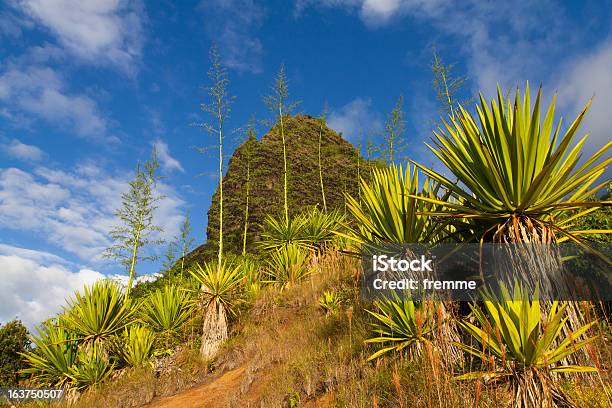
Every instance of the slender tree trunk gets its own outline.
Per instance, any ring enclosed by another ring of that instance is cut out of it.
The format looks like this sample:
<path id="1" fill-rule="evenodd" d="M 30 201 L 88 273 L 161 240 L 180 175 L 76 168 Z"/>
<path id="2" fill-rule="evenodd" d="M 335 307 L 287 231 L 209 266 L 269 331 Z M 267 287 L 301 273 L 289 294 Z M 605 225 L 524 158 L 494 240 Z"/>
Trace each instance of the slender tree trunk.
<path id="1" fill-rule="evenodd" d="M 327 212 L 326 199 L 324 188 L 323 178 L 322 173 L 322 160 L 321 155 L 322 133 L 322 123 L 319 130 L 318 152 L 318 159 L 319 175 L 321 190 L 322 197 L 324 210 Z"/>
<path id="2" fill-rule="evenodd" d="M 184 259 L 186 255 L 185 250 L 182 251 L 181 264 L 181 275 L 183 274 L 184 270 Z"/>
<path id="3" fill-rule="evenodd" d="M 138 247 L 140 240 L 140 234 L 141 230 L 137 229 L 132 252 L 131 265 L 130 264 L 129 275 L 126 290 L 126 298 L 129 296 L 133 282 L 134 273 L 138 249 Z"/>
<path id="4" fill-rule="evenodd" d="M 361 200 L 360 181 L 360 151 L 358 151 L 357 158 L 357 188 L 358 198 L 359 204 L 361 204 Z"/>
<path id="5" fill-rule="evenodd" d="M 218 261 L 218 267 L 220 270 L 222 265 L 223 249 L 223 153 L 222 130 L 222 126 L 219 122 L 219 238 Z M 219 111 L 219 118 L 223 117 L 222 116 L 221 111 Z"/>
<path id="6" fill-rule="evenodd" d="M 284 177 L 284 209 L 285 219 L 287 223 L 289 222 L 288 201 L 288 185 L 287 164 L 287 160 L 286 145 L 284 129 L 284 124 L 282 108 L 282 101 L 279 105 L 280 128 L 283 148 L 283 159 L 284 169 L 283 173 Z"/>
<path id="7" fill-rule="evenodd" d="M 389 165 L 393 163 L 393 142 L 394 136 L 392 133 L 389 140 L 389 148 L 388 152 L 389 158 Z"/>
<path id="8" fill-rule="evenodd" d="M 249 208 L 249 201 L 250 179 L 250 153 L 247 159 L 247 164 L 246 187 L 246 193 L 245 212 L 245 216 L 243 236 L 243 246 L 242 253 L 243 257 L 246 253 L 247 233 L 248 226 Z"/>

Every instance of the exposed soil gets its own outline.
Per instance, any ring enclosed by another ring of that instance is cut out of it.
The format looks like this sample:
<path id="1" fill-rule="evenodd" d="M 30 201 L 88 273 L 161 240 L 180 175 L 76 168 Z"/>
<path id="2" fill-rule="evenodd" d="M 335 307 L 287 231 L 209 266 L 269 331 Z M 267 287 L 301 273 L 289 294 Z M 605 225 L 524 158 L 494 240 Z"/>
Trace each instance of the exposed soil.
<path id="1" fill-rule="evenodd" d="M 195 408 L 226 407 L 231 401 L 236 399 L 240 389 L 240 383 L 246 367 L 242 366 L 241 367 L 231 370 L 208 382 L 172 396 L 157 398 L 145 407 L 156 408 Z"/>

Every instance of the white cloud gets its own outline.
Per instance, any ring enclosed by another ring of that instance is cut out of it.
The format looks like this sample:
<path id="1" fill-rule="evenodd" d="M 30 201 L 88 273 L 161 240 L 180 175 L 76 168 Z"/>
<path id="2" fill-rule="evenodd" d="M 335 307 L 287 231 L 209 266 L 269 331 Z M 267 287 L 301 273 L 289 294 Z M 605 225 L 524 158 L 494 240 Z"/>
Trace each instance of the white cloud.
<path id="1" fill-rule="evenodd" d="M 43 158 L 44 152 L 36 146 L 25 144 L 21 142 L 17 139 L 12 139 L 11 141 L 1 146 L 0 147 L 7 154 L 12 157 L 23 160 L 30 161 L 37 161 Z"/>
<path id="2" fill-rule="evenodd" d="M 35 325 L 61 311 L 66 299 L 73 295 L 74 291 L 82 289 L 85 284 L 90 284 L 105 277 L 100 273 L 90 269 L 79 269 L 75 270 L 59 257 L 47 253 L 5 245 L 0 245 L 0 270 L 2 270 L 2 285 L 0 285 L 0 322 L 6 322 L 16 318 L 20 319 L 31 330 Z"/>
<path id="3" fill-rule="evenodd" d="M 436 15 L 450 3 L 448 0 L 297 0 L 295 10 L 298 15 L 306 8 L 314 6 L 333 8 L 341 8 L 351 13 L 357 13 L 362 21 L 369 27 L 376 28 L 390 23 L 405 15 L 413 15 L 417 16 L 426 15 Z"/>
<path id="4" fill-rule="evenodd" d="M 262 59 L 263 47 L 261 41 L 257 36 L 256 32 L 263 22 L 264 10 L 252 0 L 205 0 L 200 3 L 205 15 L 205 23 L 211 38 L 219 45 L 224 65 L 239 71 L 246 71 L 258 73 L 262 71 Z"/>
<path id="5" fill-rule="evenodd" d="M 52 69 L 39 67 L 19 68 L 13 67 L 0 74 L 0 100 L 6 107 L 10 111 L 20 110 L 32 114 L 40 116 L 48 121 L 62 126 L 67 125 L 71 126 L 77 134 L 83 137 L 108 141 L 116 141 L 116 138 L 107 135 L 107 123 L 105 119 L 100 113 L 94 100 L 83 94 L 72 94 L 66 90 L 66 85 L 63 79 Z"/>
<path id="6" fill-rule="evenodd" d="M 592 152 L 612 139 L 612 118 L 610 114 L 612 103 L 612 38 L 600 45 L 595 49 L 571 59 L 560 72 L 557 87 L 559 95 L 559 101 L 562 107 L 571 114 L 570 119 L 574 118 L 584 107 L 590 98 L 593 97 L 593 101 L 583 123 L 581 133 L 591 133 L 585 150 Z"/>
<path id="7" fill-rule="evenodd" d="M 85 62 L 99 64 L 111 64 L 128 73 L 135 73 L 141 55 L 143 39 L 143 21 L 144 10 L 139 1 L 119 0 L 22 0 L 17 3 L 26 15 L 52 32 L 57 38 L 59 43 L 73 55 Z"/>
<path id="8" fill-rule="evenodd" d="M 40 166 L 29 172 L 14 168 L 0 169 L 0 228 L 31 232 L 37 234 L 48 242 L 55 245 L 85 261 L 92 262 L 101 262 L 101 255 L 111 242 L 108 233 L 116 222 L 114 212 L 121 204 L 121 193 L 127 189 L 127 179 L 122 176 L 113 176 L 90 164 L 81 166 L 71 171 L 56 170 Z M 165 230 L 159 237 L 165 239 L 169 239 L 177 234 L 182 217 L 181 208 L 184 203 L 173 188 L 161 182 L 158 187 L 160 194 L 165 195 L 154 215 L 155 222 Z"/>
<path id="9" fill-rule="evenodd" d="M 183 172 L 185 172 L 180 162 L 170 155 L 168 144 L 160 139 L 156 139 L 154 143 L 159 159 L 163 168 L 167 171 L 171 171 L 176 170 Z"/>
<path id="10" fill-rule="evenodd" d="M 367 98 L 356 98 L 339 109 L 331 111 L 328 120 L 328 126 L 338 132 L 342 132 L 344 138 L 354 141 L 358 140 L 362 136 L 367 136 L 371 131 L 378 132 L 382 130 L 382 121 L 379 115 L 373 111 L 371 107 L 372 103 L 371 99 Z"/>

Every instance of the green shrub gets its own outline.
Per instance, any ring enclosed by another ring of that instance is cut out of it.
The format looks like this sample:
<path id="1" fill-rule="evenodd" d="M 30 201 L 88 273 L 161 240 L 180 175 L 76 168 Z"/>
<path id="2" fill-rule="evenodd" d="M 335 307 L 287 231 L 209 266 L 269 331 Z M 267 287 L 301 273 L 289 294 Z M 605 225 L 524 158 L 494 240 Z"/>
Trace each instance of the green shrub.
<path id="1" fill-rule="evenodd" d="M 18 385 L 19 377 L 19 371 L 26 367 L 21 354 L 27 352 L 30 348 L 30 344 L 29 333 L 23 324 L 18 320 L 14 320 L 0 327 L 0 387 L 6 387 Z"/>

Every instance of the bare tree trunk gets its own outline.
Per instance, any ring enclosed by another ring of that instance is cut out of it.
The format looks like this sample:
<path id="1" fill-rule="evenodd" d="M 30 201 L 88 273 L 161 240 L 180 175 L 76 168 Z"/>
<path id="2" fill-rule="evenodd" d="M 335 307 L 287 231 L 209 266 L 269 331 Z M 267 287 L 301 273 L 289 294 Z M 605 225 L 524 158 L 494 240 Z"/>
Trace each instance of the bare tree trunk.
<path id="1" fill-rule="evenodd" d="M 221 304 L 215 303 L 211 303 L 207 308 L 204 319 L 202 339 L 200 350 L 200 355 L 205 361 L 215 357 L 220 347 L 228 338 L 228 331 L 226 311 Z"/>

